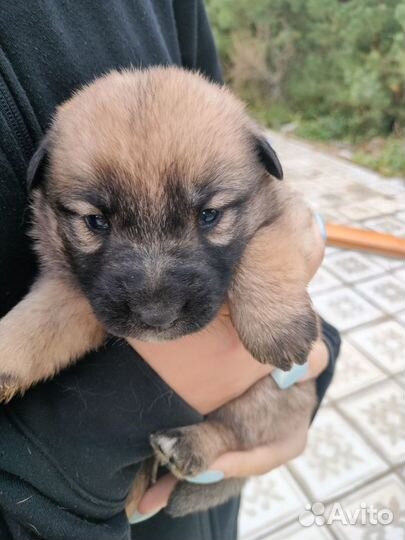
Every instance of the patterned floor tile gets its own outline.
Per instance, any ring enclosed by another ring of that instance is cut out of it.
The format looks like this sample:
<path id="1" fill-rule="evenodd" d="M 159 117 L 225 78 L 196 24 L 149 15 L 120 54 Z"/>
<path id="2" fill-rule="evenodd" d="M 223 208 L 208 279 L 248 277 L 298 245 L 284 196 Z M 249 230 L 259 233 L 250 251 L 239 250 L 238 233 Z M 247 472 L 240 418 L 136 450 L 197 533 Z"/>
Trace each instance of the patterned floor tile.
<path id="1" fill-rule="evenodd" d="M 405 311 L 398 313 L 396 316 L 397 319 L 404 328 L 404 332 L 405 330 Z"/>
<path id="2" fill-rule="evenodd" d="M 241 509 L 239 516 L 239 536 L 245 539 L 257 537 L 280 526 L 298 516 L 308 501 L 306 497 L 285 467 L 281 467 L 263 476 L 251 479 L 244 488 Z"/>
<path id="3" fill-rule="evenodd" d="M 404 286 L 405 282 L 405 260 L 404 260 L 402 265 L 392 272 L 392 275 L 396 277 Z"/>
<path id="4" fill-rule="evenodd" d="M 367 202 L 370 207 L 375 207 L 379 208 L 378 213 L 382 213 L 381 209 L 382 207 L 382 201 L 387 200 L 386 196 L 381 194 L 377 191 L 371 187 L 362 183 L 356 182 L 351 182 L 350 184 L 346 185 L 345 189 L 340 191 L 344 193 L 346 204 L 350 201 L 354 202 L 359 203 Z"/>
<path id="5" fill-rule="evenodd" d="M 312 501 L 322 501 L 336 497 L 364 483 L 369 479 L 382 472 L 387 468 L 386 464 L 340 414 L 330 407 L 324 407 L 319 412 L 309 433 L 308 444 L 304 454 L 290 463 L 289 468 L 299 482 L 305 489 Z"/>
<path id="6" fill-rule="evenodd" d="M 272 534 L 263 538 L 263 540 L 332 540 L 333 538 L 326 528 L 326 526 L 322 527 L 305 527 L 297 523 L 282 529 L 282 530 Z"/>
<path id="7" fill-rule="evenodd" d="M 356 285 L 356 290 L 359 291 L 367 298 L 387 313 L 393 314 L 402 310 L 405 309 L 405 285 L 400 282 L 395 276 L 384 275 Z"/>
<path id="8" fill-rule="evenodd" d="M 352 283 L 359 280 L 382 274 L 383 270 L 379 265 L 375 263 L 366 255 L 351 251 L 341 251 L 340 253 L 324 261 L 323 266 L 344 281 L 348 283 Z"/>
<path id="9" fill-rule="evenodd" d="M 332 256 L 341 252 L 343 251 L 339 248 L 328 246 L 326 246 L 325 251 L 325 259 L 326 259 Z"/>
<path id="10" fill-rule="evenodd" d="M 404 387 L 405 387 L 405 386 L 405 372 L 402 373 L 394 376 L 393 380 Z M 404 462 L 405 460 L 405 455 L 404 457 Z"/>
<path id="11" fill-rule="evenodd" d="M 404 208 L 404 200 L 401 201 L 398 197 L 393 197 L 387 196 L 379 199 L 378 204 L 381 214 L 394 214 L 400 210 Z"/>
<path id="12" fill-rule="evenodd" d="M 339 540 L 405 540 L 405 487 L 396 475 L 389 475 L 367 486 L 363 489 L 346 498 L 341 501 L 341 511 L 334 512 L 332 507 L 326 508 L 326 514 L 328 521 L 332 519 L 332 515 L 340 516 L 340 520 L 336 519 L 332 524 L 332 530 Z M 350 517 L 355 520 L 355 524 L 349 524 Z"/>
<path id="13" fill-rule="evenodd" d="M 376 324 L 364 329 L 351 332 L 347 335 L 347 339 L 363 352 L 373 359 L 377 364 L 390 373 L 398 373 L 404 369 L 405 333 L 403 327 L 399 322 L 392 320 Z"/>
<path id="14" fill-rule="evenodd" d="M 404 223 L 405 223 L 405 211 L 399 211 L 401 212 L 397 212 L 396 215 L 397 218 Z"/>
<path id="15" fill-rule="evenodd" d="M 378 192 L 388 195 L 391 195 L 398 198 L 405 195 L 404 186 L 405 185 L 403 179 L 399 180 L 395 179 L 391 179 L 387 181 L 380 181 L 376 183 L 375 188 Z"/>
<path id="16" fill-rule="evenodd" d="M 379 217 L 364 221 L 364 225 L 371 230 L 395 235 L 400 237 L 405 236 L 405 224 L 394 216 L 390 216 L 386 217 Z"/>
<path id="17" fill-rule="evenodd" d="M 343 287 L 326 293 L 321 293 L 313 296 L 313 300 L 315 307 L 322 316 L 336 326 L 339 330 L 343 331 L 374 320 L 381 316 L 382 312 L 360 296 L 349 287 Z"/>
<path id="18" fill-rule="evenodd" d="M 308 289 L 311 295 L 312 294 L 327 290 L 341 285 L 341 281 L 339 280 L 329 272 L 322 266 L 317 272 L 314 278 L 311 282 Z"/>
<path id="19" fill-rule="evenodd" d="M 386 459 L 393 464 L 400 464 L 405 455 L 405 407 L 404 390 L 393 381 L 389 380 L 366 390 L 354 396 L 340 401 L 338 407 L 358 428 L 379 450 Z"/>
<path id="20" fill-rule="evenodd" d="M 328 396 L 332 399 L 336 400 L 349 395 L 386 378 L 386 375 L 378 368 L 364 355 L 356 348 L 345 339 L 343 339 L 334 377 L 331 385 L 328 390 Z"/>
<path id="21" fill-rule="evenodd" d="M 374 262 L 380 266 L 385 270 L 388 271 L 400 268 L 404 268 L 405 260 L 400 258 L 388 257 L 376 255 L 368 255 L 368 258 L 373 262 Z"/>
<path id="22" fill-rule="evenodd" d="M 391 209 L 386 211 L 381 207 L 386 206 L 387 199 L 379 198 L 380 199 L 375 198 L 342 206 L 340 210 L 345 216 L 353 221 L 361 220 L 370 218 L 375 217 L 381 214 L 393 212 L 398 209 L 395 204 Z"/>

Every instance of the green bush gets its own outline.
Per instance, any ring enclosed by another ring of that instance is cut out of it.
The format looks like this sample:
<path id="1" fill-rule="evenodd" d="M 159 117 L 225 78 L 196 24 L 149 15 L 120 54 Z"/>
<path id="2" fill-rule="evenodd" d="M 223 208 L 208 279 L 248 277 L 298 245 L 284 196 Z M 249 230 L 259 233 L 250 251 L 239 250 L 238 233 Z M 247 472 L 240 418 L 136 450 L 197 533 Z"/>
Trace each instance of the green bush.
<path id="1" fill-rule="evenodd" d="M 291 121 L 298 123 L 300 135 L 325 140 L 343 140 L 356 143 L 376 137 L 400 138 L 404 135 L 405 113 L 405 51 L 404 47 L 405 3 L 399 0 L 207 0 L 208 9 L 225 69 L 225 76 L 238 94 L 246 100 L 258 118 L 274 128 Z"/>

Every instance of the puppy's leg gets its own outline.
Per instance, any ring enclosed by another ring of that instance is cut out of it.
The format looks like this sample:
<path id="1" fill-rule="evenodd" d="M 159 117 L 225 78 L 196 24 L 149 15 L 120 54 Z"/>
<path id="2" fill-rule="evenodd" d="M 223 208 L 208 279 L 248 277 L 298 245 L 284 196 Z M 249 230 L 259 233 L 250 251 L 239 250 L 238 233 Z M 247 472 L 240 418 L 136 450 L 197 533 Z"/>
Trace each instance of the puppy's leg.
<path id="1" fill-rule="evenodd" d="M 293 363 L 304 363 L 312 345 L 318 334 L 318 322 L 306 289 L 311 258 L 311 245 L 313 241 L 313 218 L 311 213 L 300 199 L 296 196 L 289 194 L 282 213 L 274 223 L 259 230 L 248 245 L 230 288 L 229 297 L 231 316 L 240 337 L 245 346 L 257 360 L 288 370 Z"/>
<path id="2" fill-rule="evenodd" d="M 237 450 L 247 450 L 279 440 L 284 439 L 303 425 L 307 425 L 315 404 L 315 387 L 312 380 L 285 390 L 280 390 L 271 377 L 266 377 L 257 383 L 244 394 L 209 415 L 207 421 L 197 425 L 161 432 L 152 437 L 152 445 L 160 461 L 168 465 L 172 472 L 181 479 L 187 476 L 193 476 L 208 469 L 216 457 L 228 451 Z M 192 512 L 201 511 L 223 503 L 239 493 L 244 483 L 243 479 L 230 479 L 210 485 L 202 485 L 180 482 L 176 487 L 169 501 L 167 511 L 174 516 L 180 516 Z"/>
<path id="3" fill-rule="evenodd" d="M 184 482 L 177 485 L 170 497 L 165 511 L 173 517 L 180 517 L 192 513 L 205 511 L 215 506 L 225 503 L 230 499 L 239 495 L 246 481 L 245 479 L 235 478 L 230 478 L 214 484 L 204 485 L 200 485 Z"/>
<path id="4" fill-rule="evenodd" d="M 105 337 L 105 332 L 96 319 L 87 300 L 77 291 L 67 283 L 60 279 L 44 275 L 39 278 L 25 298 L 0 320 L 0 400 L 9 400 L 14 394 L 27 388 L 35 382 L 48 378 L 88 351 L 101 345 Z"/>

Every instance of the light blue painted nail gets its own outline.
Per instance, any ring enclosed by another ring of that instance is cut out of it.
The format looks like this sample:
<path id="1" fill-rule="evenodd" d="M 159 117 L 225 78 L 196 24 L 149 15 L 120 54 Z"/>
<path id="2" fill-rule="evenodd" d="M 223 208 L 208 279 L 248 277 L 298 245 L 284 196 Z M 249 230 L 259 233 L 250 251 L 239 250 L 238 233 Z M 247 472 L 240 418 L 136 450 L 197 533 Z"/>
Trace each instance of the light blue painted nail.
<path id="1" fill-rule="evenodd" d="M 325 223 L 322 217 L 319 213 L 315 213 L 315 215 L 323 240 L 326 241 L 327 239 L 327 232 L 326 228 Z"/>
<path id="2" fill-rule="evenodd" d="M 191 483 L 200 484 L 209 484 L 218 482 L 224 479 L 224 472 L 217 470 L 208 470 L 196 476 L 192 477 L 187 477 L 186 480 Z"/>
<path id="3" fill-rule="evenodd" d="M 285 372 L 278 368 L 272 371 L 271 374 L 272 377 L 280 389 L 285 389 L 290 387 L 295 384 L 306 376 L 308 372 L 309 365 L 308 361 L 301 365 L 295 364 L 289 371 Z"/>
<path id="4" fill-rule="evenodd" d="M 134 524 L 139 523 L 148 519 L 152 517 L 158 513 L 161 509 L 160 508 L 148 514 L 144 514 L 137 512 L 136 512 L 130 516 L 128 520 L 130 524 Z"/>

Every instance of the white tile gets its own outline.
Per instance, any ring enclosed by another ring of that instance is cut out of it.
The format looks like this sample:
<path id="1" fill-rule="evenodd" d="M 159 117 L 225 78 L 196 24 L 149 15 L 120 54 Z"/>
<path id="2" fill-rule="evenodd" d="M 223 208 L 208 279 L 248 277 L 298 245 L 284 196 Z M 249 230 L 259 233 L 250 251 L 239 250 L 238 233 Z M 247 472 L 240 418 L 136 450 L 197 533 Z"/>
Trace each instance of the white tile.
<path id="1" fill-rule="evenodd" d="M 351 397 L 343 400 L 337 405 L 358 428 L 379 450 L 384 457 L 393 464 L 399 464 L 404 459 L 405 453 L 405 407 L 404 390 L 392 380 L 388 380 Z"/>
<path id="2" fill-rule="evenodd" d="M 249 480 L 243 491 L 241 510 L 239 514 L 239 534 L 241 538 L 254 538 L 283 524 L 298 516 L 308 501 L 303 492 L 284 466 L 265 475 Z"/>
<path id="3" fill-rule="evenodd" d="M 390 373 L 398 373 L 404 369 L 405 333 L 402 325 L 398 321 L 392 320 L 376 324 L 363 329 L 351 332 L 347 336 L 348 340 L 374 360 L 377 364 Z"/>
<path id="4" fill-rule="evenodd" d="M 375 189 L 381 193 L 398 197 L 399 198 L 403 197 L 405 192 L 404 183 L 403 179 L 399 180 L 395 179 L 390 179 L 380 178 L 379 182 L 375 184 Z"/>
<path id="5" fill-rule="evenodd" d="M 405 311 L 404 311 L 397 314 L 396 313 L 396 317 L 397 319 L 404 329 L 405 332 Z"/>
<path id="6" fill-rule="evenodd" d="M 289 468 L 313 501 L 324 502 L 332 497 L 338 496 L 362 484 L 376 475 L 386 470 L 387 466 L 383 461 L 356 431 L 349 424 L 343 417 L 330 407 L 323 407 L 319 411 L 309 432 L 308 444 L 304 454 L 290 463 Z"/>
<path id="7" fill-rule="evenodd" d="M 404 258 L 403 264 L 397 268 L 397 269 L 392 272 L 392 275 L 396 277 L 401 283 L 401 284 L 405 285 L 405 260 Z"/>
<path id="8" fill-rule="evenodd" d="M 336 247 L 326 246 L 325 251 L 325 260 L 332 256 L 336 255 L 338 253 L 342 252 L 342 249 Z"/>
<path id="9" fill-rule="evenodd" d="M 395 197 L 384 197 L 386 198 L 381 198 L 375 203 L 378 205 L 381 214 L 393 214 L 400 210 L 404 207 L 404 200 L 402 201 Z M 395 214 L 394 217 L 398 217 Z"/>
<path id="10" fill-rule="evenodd" d="M 328 522 L 332 520 L 332 515 L 341 516 L 330 525 L 338 540 L 405 540 L 405 486 L 397 476 L 390 474 L 379 480 L 368 485 L 363 489 L 340 501 L 341 509 L 334 513 L 331 505 L 325 510 Z M 378 515 L 391 523 L 378 523 Z M 355 521 L 354 525 L 349 524 L 350 515 Z"/>
<path id="11" fill-rule="evenodd" d="M 386 375 L 377 367 L 364 355 L 344 338 L 343 338 L 339 357 L 336 365 L 334 377 L 327 393 L 331 399 L 338 399 L 358 391 L 386 378 Z"/>
<path id="12" fill-rule="evenodd" d="M 364 223 L 365 226 L 371 230 L 385 233 L 390 234 L 401 237 L 405 236 L 405 224 L 394 216 L 390 216 L 386 217 L 380 217 L 367 220 Z"/>
<path id="13" fill-rule="evenodd" d="M 398 374 L 394 376 L 393 380 L 404 387 L 405 387 L 405 371 L 404 373 Z M 405 462 L 405 459 L 404 460 Z"/>
<path id="14" fill-rule="evenodd" d="M 342 251 L 342 252 L 329 259 L 324 260 L 323 266 L 338 276 L 339 278 L 348 283 L 352 283 L 356 281 L 380 274 L 382 274 L 383 270 L 379 265 L 375 263 L 367 256 L 353 251 Z"/>
<path id="15" fill-rule="evenodd" d="M 333 538 L 325 526 L 321 527 L 311 526 L 306 527 L 302 525 L 298 522 L 283 529 L 275 533 L 271 533 L 269 536 L 265 536 L 262 540 L 332 540 Z"/>
<path id="16" fill-rule="evenodd" d="M 396 216 L 397 218 L 404 223 L 405 223 L 405 210 L 402 211 L 398 212 L 397 211 Z"/>
<path id="17" fill-rule="evenodd" d="M 343 331 L 374 320 L 381 316 L 382 312 L 360 296 L 354 291 L 348 287 L 342 287 L 335 290 L 319 294 L 313 296 L 313 300 L 315 307 L 322 316 L 331 323 L 335 325 L 339 330 Z"/>
<path id="18" fill-rule="evenodd" d="M 397 257 L 389 257 L 377 255 L 368 255 L 369 259 L 377 264 L 387 271 L 403 267 L 405 263 L 405 259 Z"/>
<path id="19" fill-rule="evenodd" d="M 386 213 L 383 208 L 383 203 L 387 202 L 382 198 L 378 199 L 374 198 L 365 201 L 357 202 L 350 204 L 342 206 L 340 210 L 345 216 L 354 221 L 361 220 L 377 216 L 381 214 Z M 396 210 L 396 205 L 393 210 L 389 210 L 386 212 L 392 212 Z"/>
<path id="20" fill-rule="evenodd" d="M 402 310 L 405 309 L 405 287 L 395 276 L 385 275 L 367 281 L 360 284 L 356 284 L 356 290 L 359 291 L 367 298 L 387 313 L 393 314 Z"/>
<path id="21" fill-rule="evenodd" d="M 315 276 L 311 282 L 309 286 L 309 290 L 310 294 L 312 294 L 327 290 L 338 286 L 342 284 L 340 280 L 335 277 L 322 266 L 317 272 Z"/>

